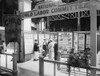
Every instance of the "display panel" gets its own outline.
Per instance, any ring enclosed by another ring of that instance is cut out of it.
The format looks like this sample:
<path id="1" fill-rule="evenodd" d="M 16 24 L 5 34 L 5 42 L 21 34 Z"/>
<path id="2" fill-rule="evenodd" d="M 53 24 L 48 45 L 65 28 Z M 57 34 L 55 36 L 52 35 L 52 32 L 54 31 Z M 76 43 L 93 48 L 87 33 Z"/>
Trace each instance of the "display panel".
<path id="1" fill-rule="evenodd" d="M 72 47 L 72 33 L 70 32 L 59 32 L 58 35 L 58 50 L 62 52 L 60 53 L 66 54 L 69 50 L 70 52 L 70 50 Z"/>
<path id="2" fill-rule="evenodd" d="M 77 52 L 78 52 L 78 34 L 76 33 L 74 33 L 74 51 Z"/>
<path id="3" fill-rule="evenodd" d="M 90 34 L 86 35 L 86 48 L 90 48 L 90 35 L 88 35 Z"/>
<path id="4" fill-rule="evenodd" d="M 39 34 L 39 45 L 41 45 L 42 47 L 44 39 L 44 34 Z"/>
<path id="5" fill-rule="evenodd" d="M 28 54 L 33 52 L 33 34 L 29 33 L 25 33 L 24 36 L 25 48 L 25 54 Z"/>
<path id="6" fill-rule="evenodd" d="M 84 50 L 85 48 L 85 34 L 78 34 L 78 50 Z"/>

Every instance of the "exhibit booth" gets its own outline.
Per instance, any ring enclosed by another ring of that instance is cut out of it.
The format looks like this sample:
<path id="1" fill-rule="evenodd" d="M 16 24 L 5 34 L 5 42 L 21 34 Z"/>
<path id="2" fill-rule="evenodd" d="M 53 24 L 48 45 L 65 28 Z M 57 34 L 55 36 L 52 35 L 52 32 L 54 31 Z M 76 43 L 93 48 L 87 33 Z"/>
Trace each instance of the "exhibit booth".
<path id="1" fill-rule="evenodd" d="M 24 38 L 25 49 L 24 54 L 28 54 L 26 53 L 30 51 L 30 53 L 32 52 L 34 39 L 38 39 L 39 40 L 39 44 L 42 44 L 42 40 L 47 37 L 48 40 L 50 36 L 51 37 L 55 35 L 54 34 L 57 36 L 58 40 L 58 52 L 63 55 L 59 58 L 63 57 L 65 58 L 68 50 L 74 48 L 75 52 L 82 50 L 85 50 L 86 48 L 90 48 L 91 53 L 90 64 L 92 66 L 96 66 L 98 67 L 99 65 L 97 61 L 97 51 L 99 51 L 100 49 L 98 48 L 99 44 L 99 29 L 100 25 L 99 21 L 100 15 L 100 2 L 96 0 L 85 1 L 81 1 L 70 3 L 63 3 L 60 1 L 54 2 L 50 2 L 38 3 L 35 7 L 35 8 L 31 10 L 31 1 L 29 0 L 24 0 L 26 1 L 20 0 L 18 5 L 23 7 L 19 9 L 21 13 L 20 13 L 22 17 L 22 22 Z M 39 27 L 43 27 L 39 25 L 39 23 L 35 25 L 35 23 L 34 26 L 36 26 L 38 29 L 34 32 L 36 33 L 32 33 L 31 29 L 31 23 L 35 21 L 31 21 L 31 17 L 33 19 L 39 20 L 37 19 L 43 20 L 41 19 L 45 17 L 46 17 L 46 24 L 45 22 L 46 29 L 42 31 L 41 31 Z M 98 72 L 94 71 L 91 71 L 91 76 L 95 76 L 96 72 L 99 76 Z M 31 45 L 31 49 L 29 51 L 29 49 Z M 25 8 L 28 6 L 29 6 L 27 9 Z M 52 32 L 57 32 L 55 33 L 50 33 Z M 32 35 L 30 36 L 29 34 L 31 33 Z M 31 43 L 33 44 L 28 44 Z M 28 30 L 27 28 L 28 26 Z M 28 38 L 25 38 L 26 37 Z"/>

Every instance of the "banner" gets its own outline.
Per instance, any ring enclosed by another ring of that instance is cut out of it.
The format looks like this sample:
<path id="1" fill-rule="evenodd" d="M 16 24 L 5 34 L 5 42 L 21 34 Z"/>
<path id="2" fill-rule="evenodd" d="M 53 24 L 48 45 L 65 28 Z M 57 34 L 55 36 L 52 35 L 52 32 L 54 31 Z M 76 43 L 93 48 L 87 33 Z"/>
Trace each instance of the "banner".
<path id="1" fill-rule="evenodd" d="M 19 15 L 6 15 L 3 17 L 4 19 L 5 32 L 6 44 L 8 44 L 10 42 L 15 42 L 13 41 L 17 42 L 20 42 L 21 34 L 21 16 Z"/>
<path id="2" fill-rule="evenodd" d="M 67 12 L 68 13 L 72 12 L 76 12 L 80 10 L 84 10 L 82 9 L 88 10 L 87 5 L 88 7 L 88 3 L 79 3 L 67 5 L 68 4 L 61 4 L 60 6 L 58 2 L 58 4 L 56 3 L 50 2 L 52 3 L 40 4 L 36 5 L 36 8 L 31 11 L 26 12 L 22 13 L 21 14 L 21 15 L 23 19 L 26 18 L 35 18 L 49 16 L 60 14 L 63 14 Z"/>

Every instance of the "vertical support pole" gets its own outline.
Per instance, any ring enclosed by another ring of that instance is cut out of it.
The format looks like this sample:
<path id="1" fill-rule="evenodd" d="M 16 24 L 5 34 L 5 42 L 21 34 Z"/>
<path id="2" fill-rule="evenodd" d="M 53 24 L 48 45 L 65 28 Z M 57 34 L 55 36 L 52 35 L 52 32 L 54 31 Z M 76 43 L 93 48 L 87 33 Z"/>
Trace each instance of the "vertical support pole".
<path id="1" fill-rule="evenodd" d="M 88 69 L 86 69 L 86 76 L 88 76 Z"/>
<path id="2" fill-rule="evenodd" d="M 77 33 L 77 49 L 79 52 L 79 33 Z"/>
<path id="3" fill-rule="evenodd" d="M 7 55 L 5 55 L 6 57 L 5 59 L 6 63 L 6 68 L 7 68 Z"/>
<path id="4" fill-rule="evenodd" d="M 85 35 L 84 46 L 84 51 L 86 48 L 86 40 L 87 42 L 86 38 L 87 34 L 83 34 Z"/>
<path id="5" fill-rule="evenodd" d="M 15 53 L 13 53 L 13 76 L 17 76 L 17 54 Z"/>
<path id="6" fill-rule="evenodd" d="M 43 57 L 39 57 L 39 76 L 44 76 L 44 64 Z"/>
<path id="7" fill-rule="evenodd" d="M 25 61 L 25 48 L 24 43 L 25 45 L 24 40 L 25 42 L 24 37 L 24 20 L 21 20 L 21 33 L 19 46 L 19 51 L 18 49 L 19 53 L 18 52 L 19 56 L 19 61 L 22 62 L 20 61 Z"/>
<path id="8" fill-rule="evenodd" d="M 47 31 L 49 31 L 49 15 L 47 18 Z"/>
<path id="9" fill-rule="evenodd" d="M 21 20 L 21 37 L 20 35 L 21 39 L 20 37 L 19 49 L 18 51 L 20 52 L 18 53 L 20 58 L 19 60 L 21 61 L 25 61 L 25 48 L 24 43 L 25 45 L 24 40 L 24 20 Z"/>
<path id="10" fill-rule="evenodd" d="M 40 41 L 39 40 L 39 32 L 40 32 L 39 28 L 39 24 L 37 24 L 37 35 L 38 45 Z"/>
<path id="11" fill-rule="evenodd" d="M 15 54 L 15 49 L 16 45 L 15 44 L 15 40 L 14 43 L 14 52 Z M 14 37 L 15 39 L 15 36 Z"/>
<path id="12" fill-rule="evenodd" d="M 58 61 L 60 61 L 61 56 L 61 52 L 58 51 Z M 58 67 L 57 69 L 60 70 L 60 64 L 58 64 L 57 63 Z"/>
<path id="13" fill-rule="evenodd" d="M 54 76 L 56 76 L 56 64 L 54 62 Z"/>
<path id="14" fill-rule="evenodd" d="M 1 62 L 1 52 L 0 55 L 0 67 L 2 65 Z M 0 71 L 1 73 L 1 68 Z"/>
<path id="15" fill-rule="evenodd" d="M 77 30 L 80 31 L 81 30 L 80 19 L 80 10 L 78 13 L 78 21 Z"/>
<path id="16" fill-rule="evenodd" d="M 90 20 L 91 34 L 91 66 L 96 66 L 96 59 L 97 45 L 97 39 L 96 35 L 97 27 L 97 12 L 96 5 L 94 5 L 91 1 L 90 8 Z M 95 70 L 91 70 L 91 72 L 90 76 L 96 76 L 96 71 Z"/>
<path id="17" fill-rule="evenodd" d="M 74 50 L 74 32 L 72 32 L 72 47 Z"/>
<path id="18" fill-rule="evenodd" d="M 57 36 L 58 42 L 57 40 L 58 44 L 58 55 L 57 60 L 60 61 L 61 55 L 61 53 L 59 49 L 59 33 L 58 31 Z M 60 70 L 60 64 L 57 64 L 57 69 Z"/>
<path id="19" fill-rule="evenodd" d="M 24 37 L 24 33 L 25 32 L 21 31 L 21 42 L 19 46 L 20 46 L 19 51 L 20 49 L 20 53 L 21 55 L 19 56 L 23 56 L 21 58 L 21 61 L 25 61 L 25 44 L 24 46 L 25 42 Z"/>
<path id="20" fill-rule="evenodd" d="M 71 73 L 71 67 L 68 63 L 69 68 L 68 66 L 69 70 L 68 71 L 68 76 L 72 76 L 70 75 Z"/>
<path id="21" fill-rule="evenodd" d="M 3 22 L 4 18 L 3 20 L 5 10 L 4 12 L 4 1 L 2 1 L 2 10 L 1 8 L 2 12 L 1 11 L 2 15 L 2 26 L 4 26 L 4 20 Z"/>
<path id="22" fill-rule="evenodd" d="M 28 20 L 24 19 L 21 21 L 21 36 L 20 47 L 20 51 L 19 49 L 20 53 L 19 51 L 20 55 L 20 62 L 23 62 L 25 59 L 25 45 L 23 44 L 25 44 L 24 40 L 25 42 L 24 37 L 24 33 L 26 32 L 28 31 L 31 32 L 31 28 L 30 23 L 31 23 L 31 19 L 26 19 Z M 29 0 L 18 0 L 18 8 L 19 12 L 22 12 L 31 11 L 31 2 L 33 1 Z M 28 21 L 29 26 L 30 27 L 26 28 L 27 24 Z M 25 8 L 27 4 L 28 8 Z M 25 21 L 26 21 L 26 22 L 25 23 Z M 27 30 L 27 31 L 26 31 L 26 30 Z"/>

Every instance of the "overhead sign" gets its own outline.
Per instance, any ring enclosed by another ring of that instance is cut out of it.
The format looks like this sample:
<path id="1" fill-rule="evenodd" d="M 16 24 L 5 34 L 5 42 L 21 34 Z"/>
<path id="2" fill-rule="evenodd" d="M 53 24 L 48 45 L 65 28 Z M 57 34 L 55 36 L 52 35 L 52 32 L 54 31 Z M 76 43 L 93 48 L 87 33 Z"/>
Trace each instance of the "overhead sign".
<path id="1" fill-rule="evenodd" d="M 4 19 L 5 33 L 6 39 L 6 43 L 8 43 L 12 41 L 19 41 L 19 40 L 21 33 L 21 16 L 19 15 L 6 15 L 5 14 Z"/>
<path id="2" fill-rule="evenodd" d="M 79 3 L 73 4 L 67 5 L 69 4 L 58 5 L 54 3 L 47 4 L 43 4 L 36 6 L 37 7 L 33 10 L 28 12 L 21 13 L 22 18 L 33 18 L 42 17 L 54 15 L 67 13 L 74 12 L 76 12 L 80 10 L 87 9 L 88 3 L 89 2 L 84 2 L 86 3 Z"/>

